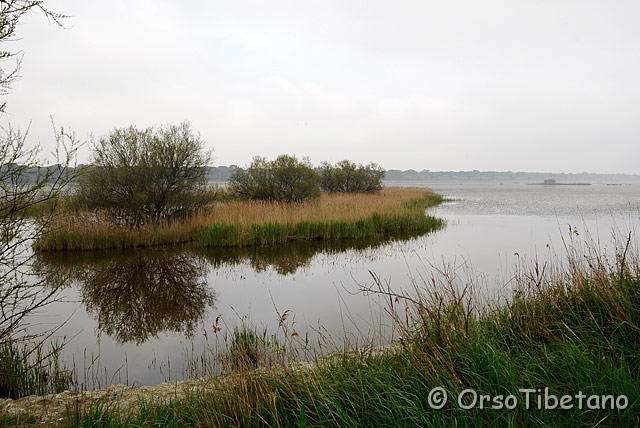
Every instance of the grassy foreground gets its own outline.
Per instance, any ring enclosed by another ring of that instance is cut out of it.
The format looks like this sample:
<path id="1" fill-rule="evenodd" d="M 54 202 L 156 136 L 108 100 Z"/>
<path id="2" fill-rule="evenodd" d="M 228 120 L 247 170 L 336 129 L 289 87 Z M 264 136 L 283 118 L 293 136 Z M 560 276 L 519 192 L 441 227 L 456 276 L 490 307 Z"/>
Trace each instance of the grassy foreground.
<path id="1" fill-rule="evenodd" d="M 38 250 L 51 251 L 98 250 L 120 248 L 130 248 L 191 243 L 204 247 L 235 247 L 278 244 L 295 241 L 328 240 L 359 238 L 384 238 L 420 235 L 440 227 L 443 221 L 424 215 L 425 208 L 441 203 L 442 197 L 423 188 L 407 188 L 391 187 L 374 194 L 325 194 L 315 201 L 299 204 L 289 204 L 232 200 L 219 202 L 185 220 L 158 225 L 143 226 L 140 230 L 113 226 L 97 212 L 65 212 L 60 215 L 56 227 L 43 236 L 35 245 Z"/>
<path id="2" fill-rule="evenodd" d="M 640 268 L 630 235 L 610 259 L 594 248 L 568 241 L 566 257 L 550 253 L 547 260 L 518 265 L 512 279 L 513 297 L 503 304 L 489 307 L 474 305 L 472 286 L 453 272 L 442 271 L 429 277 L 422 275 L 412 280 L 413 290 L 399 295 L 374 276 L 373 291 L 386 298 L 405 339 L 388 351 L 364 349 L 320 359 L 315 369 L 287 366 L 274 370 L 238 370 L 225 377 L 211 380 L 208 389 L 172 401 L 140 402 L 136 413 L 123 414 L 108 404 L 85 410 L 80 419 L 68 420 L 69 425 L 105 427 L 129 426 L 346 427 L 384 426 L 463 427 L 526 427 L 530 426 L 595 427 L 640 426 Z"/>

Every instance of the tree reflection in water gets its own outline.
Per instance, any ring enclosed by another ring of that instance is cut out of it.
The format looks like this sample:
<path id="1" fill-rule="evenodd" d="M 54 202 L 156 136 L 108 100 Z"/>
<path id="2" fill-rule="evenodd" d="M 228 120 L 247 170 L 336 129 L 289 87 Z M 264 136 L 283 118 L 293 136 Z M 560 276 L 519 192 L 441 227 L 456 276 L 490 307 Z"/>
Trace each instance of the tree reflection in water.
<path id="1" fill-rule="evenodd" d="M 205 258 L 186 250 L 155 249 L 151 250 L 130 250 L 125 253 L 115 252 L 100 252 L 88 254 L 51 254 L 41 256 L 42 272 L 46 275 L 67 275 L 69 279 L 78 283 L 80 294 L 88 312 L 93 314 L 98 320 L 99 331 L 107 334 L 120 343 L 131 342 L 141 343 L 164 332 L 172 331 L 190 334 L 204 318 L 208 307 L 213 306 L 216 298 L 215 292 L 207 284 L 208 263 Z"/>
<path id="2" fill-rule="evenodd" d="M 207 274 L 209 269 L 220 271 L 228 270 L 229 266 L 248 264 L 257 272 L 265 271 L 270 269 L 283 276 L 294 274 L 298 269 L 307 267 L 318 253 L 336 254 L 354 250 L 357 254 L 395 240 L 348 240 L 303 242 L 271 247 L 220 248 L 144 249 L 119 251 L 39 253 L 39 275 L 48 277 L 51 283 L 77 282 L 83 302 L 87 309 L 98 321 L 99 333 L 104 332 L 120 343 L 131 342 L 141 343 L 166 331 L 182 332 L 190 335 L 204 318 L 208 308 L 214 305 L 217 296 L 207 283 Z M 408 236 L 396 240 L 412 238 Z"/>

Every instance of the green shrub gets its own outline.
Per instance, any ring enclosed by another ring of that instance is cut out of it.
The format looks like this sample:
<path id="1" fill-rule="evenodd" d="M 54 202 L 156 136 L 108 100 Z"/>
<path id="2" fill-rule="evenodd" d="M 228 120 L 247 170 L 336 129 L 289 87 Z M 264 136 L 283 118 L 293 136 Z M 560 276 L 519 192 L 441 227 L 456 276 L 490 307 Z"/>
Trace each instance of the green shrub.
<path id="1" fill-rule="evenodd" d="M 246 170 L 238 168 L 231 175 L 229 181 L 229 188 L 232 193 L 244 199 L 275 201 L 288 203 L 295 202 L 300 202 L 318 197 L 320 193 L 318 182 L 318 175 L 312 167 L 308 159 L 298 160 L 295 156 L 281 155 L 271 162 L 262 157 L 255 157 L 252 163 Z"/>
<path id="2" fill-rule="evenodd" d="M 343 160 L 334 165 L 327 162 L 323 163 L 319 169 L 320 185 L 321 190 L 329 192 L 341 192 L 345 193 L 358 192 L 374 192 L 382 189 L 385 170 L 374 163 L 365 166 L 360 164 L 358 165 L 347 160 Z"/>
<path id="3" fill-rule="evenodd" d="M 203 140 L 193 132 L 188 121 L 178 125 L 140 130 L 133 126 L 116 129 L 109 135 L 93 144 L 93 161 L 78 183 L 77 197 L 80 203 L 91 209 L 96 208 L 107 210 L 115 221 L 137 227 L 148 222 L 154 222 L 186 214 L 209 202 L 209 193 L 203 190 L 206 183 L 206 167 L 211 159 L 211 153 L 205 149 Z"/>

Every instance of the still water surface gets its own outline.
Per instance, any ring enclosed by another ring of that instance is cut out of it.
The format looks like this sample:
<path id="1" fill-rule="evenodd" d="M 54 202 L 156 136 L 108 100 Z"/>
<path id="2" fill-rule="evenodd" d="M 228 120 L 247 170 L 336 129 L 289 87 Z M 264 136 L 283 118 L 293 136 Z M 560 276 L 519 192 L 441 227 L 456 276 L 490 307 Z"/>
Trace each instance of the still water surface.
<path id="1" fill-rule="evenodd" d="M 454 270 L 461 276 L 472 280 L 487 299 L 508 292 L 510 276 L 517 258 L 532 257 L 562 249 L 562 238 L 572 226 L 608 247 L 613 229 L 624 234 L 637 226 L 640 209 L 640 183 L 594 183 L 589 186 L 545 186 L 522 183 L 483 182 L 479 183 L 419 183 L 451 199 L 428 213 L 446 219 L 445 228 L 421 237 L 388 243 L 343 242 L 333 246 L 322 243 L 281 247 L 220 250 L 182 249 L 52 255 L 41 258 L 43 275 L 64 275 L 70 285 L 64 292 L 64 300 L 53 304 L 31 319 L 33 331 L 63 325 L 55 333 L 68 341 L 62 356 L 68 367 L 74 367 L 82 388 L 93 388 L 111 383 L 152 384 L 189 376 L 189 361 L 207 353 L 205 344 L 215 342 L 214 324 L 222 328 L 220 335 L 243 323 L 273 332 L 279 331 L 279 316 L 289 311 L 285 324 L 289 333 L 296 331 L 301 339 L 308 337 L 312 345 L 319 340 L 332 345 L 324 351 L 339 349 L 348 341 L 348 346 L 378 345 L 393 337 L 385 311 L 385 300 L 361 293 L 361 288 L 373 285 L 372 273 L 398 292 L 438 270 Z"/>

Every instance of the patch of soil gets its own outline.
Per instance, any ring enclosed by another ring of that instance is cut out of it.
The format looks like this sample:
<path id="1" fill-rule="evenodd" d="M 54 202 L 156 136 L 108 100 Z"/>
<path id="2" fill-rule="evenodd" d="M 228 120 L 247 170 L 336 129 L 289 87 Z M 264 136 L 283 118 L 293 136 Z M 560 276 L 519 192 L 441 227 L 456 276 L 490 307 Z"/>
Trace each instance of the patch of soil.
<path id="1" fill-rule="evenodd" d="M 38 396 L 29 396 L 18 399 L 0 399 L 0 415 L 19 416 L 27 416 L 35 417 L 41 424 L 49 424 L 55 421 L 59 422 L 79 414 L 93 406 L 102 405 L 109 409 L 116 409 L 123 413 L 131 413 L 138 409 L 139 400 L 158 402 L 165 402 L 186 397 L 190 393 L 201 391 L 213 387 L 211 379 L 164 382 L 158 385 L 137 387 L 121 385 L 112 385 L 106 388 L 92 391 L 78 392 L 65 391 L 61 393 Z"/>

